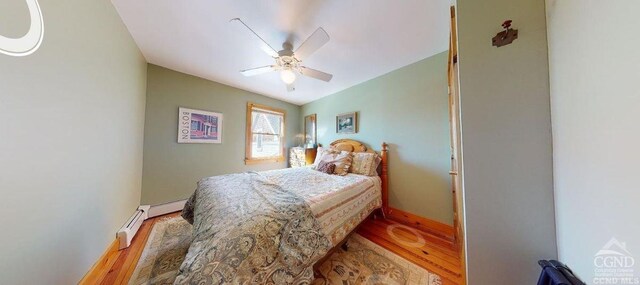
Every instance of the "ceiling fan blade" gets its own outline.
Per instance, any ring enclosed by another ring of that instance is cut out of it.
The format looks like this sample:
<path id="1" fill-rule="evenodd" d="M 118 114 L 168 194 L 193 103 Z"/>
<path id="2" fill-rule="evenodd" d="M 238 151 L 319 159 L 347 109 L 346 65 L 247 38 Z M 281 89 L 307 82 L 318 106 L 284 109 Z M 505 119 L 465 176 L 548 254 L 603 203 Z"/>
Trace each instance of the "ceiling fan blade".
<path id="1" fill-rule="evenodd" d="M 288 92 L 292 92 L 295 91 L 295 87 L 294 83 L 290 83 L 292 84 L 287 84 L 287 90 Z"/>
<path id="2" fill-rule="evenodd" d="M 301 74 L 305 75 L 306 76 L 321 80 L 328 82 L 332 79 L 333 75 L 320 71 L 302 66 L 300 69 Z"/>
<path id="3" fill-rule="evenodd" d="M 245 76 L 253 76 L 276 70 L 273 68 L 276 66 L 272 65 L 269 65 L 271 66 L 266 66 L 255 68 L 244 70 L 241 71 L 241 73 Z"/>
<path id="4" fill-rule="evenodd" d="M 240 23 L 248 29 L 259 41 L 260 46 L 262 50 L 270 56 L 274 58 L 275 58 L 279 57 L 278 52 L 272 47 L 262 38 L 252 29 L 239 18 L 235 18 L 230 20 L 231 21 L 236 21 Z"/>
<path id="5" fill-rule="evenodd" d="M 296 58 L 301 61 L 302 61 L 316 51 L 330 40 L 330 38 L 326 31 L 321 27 L 320 27 L 308 38 L 302 43 L 294 53 Z"/>

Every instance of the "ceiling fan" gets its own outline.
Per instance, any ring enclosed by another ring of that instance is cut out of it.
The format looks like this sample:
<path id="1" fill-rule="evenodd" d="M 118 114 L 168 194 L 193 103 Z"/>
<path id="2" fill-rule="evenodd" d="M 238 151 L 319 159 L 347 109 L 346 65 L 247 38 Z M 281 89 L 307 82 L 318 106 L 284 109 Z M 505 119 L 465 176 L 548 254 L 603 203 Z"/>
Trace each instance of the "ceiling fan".
<path id="1" fill-rule="evenodd" d="M 239 18 L 235 18 L 230 21 L 236 21 L 245 26 L 248 30 L 252 32 L 259 41 L 262 50 L 275 59 L 275 64 L 266 66 L 243 70 L 240 72 L 245 76 L 253 76 L 273 71 L 279 71 L 282 80 L 287 86 L 287 91 L 291 92 L 295 90 L 294 83 L 298 74 L 321 80 L 328 82 L 332 79 L 333 75 L 320 71 L 306 67 L 301 65 L 302 61 L 308 57 L 329 41 L 329 36 L 323 28 L 319 28 L 294 51 L 291 43 L 285 41 L 282 45 L 283 50 L 277 51 L 272 47 L 252 29 Z"/>

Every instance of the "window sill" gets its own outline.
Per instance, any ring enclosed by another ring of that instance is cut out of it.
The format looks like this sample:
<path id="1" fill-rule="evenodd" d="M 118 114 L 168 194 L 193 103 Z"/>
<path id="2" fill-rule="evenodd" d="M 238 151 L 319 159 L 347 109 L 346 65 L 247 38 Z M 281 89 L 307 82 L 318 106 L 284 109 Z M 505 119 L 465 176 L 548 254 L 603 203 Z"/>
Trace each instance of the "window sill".
<path id="1" fill-rule="evenodd" d="M 245 159 L 245 164 L 247 165 L 265 163 L 273 163 L 282 162 L 285 160 L 284 157 L 271 157 L 273 158 L 269 158 L 251 159 Z"/>

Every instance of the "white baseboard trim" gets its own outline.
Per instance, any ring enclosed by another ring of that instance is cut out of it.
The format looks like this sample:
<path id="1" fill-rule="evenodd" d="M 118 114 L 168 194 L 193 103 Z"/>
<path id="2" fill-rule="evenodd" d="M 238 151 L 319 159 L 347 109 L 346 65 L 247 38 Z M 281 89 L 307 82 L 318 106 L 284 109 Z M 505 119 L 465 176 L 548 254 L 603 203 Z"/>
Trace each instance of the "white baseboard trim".
<path id="1" fill-rule="evenodd" d="M 156 205 L 152 205 L 148 213 L 148 218 L 151 218 L 179 211 L 181 211 L 184 207 L 187 200 L 183 200 L 172 202 Z"/>

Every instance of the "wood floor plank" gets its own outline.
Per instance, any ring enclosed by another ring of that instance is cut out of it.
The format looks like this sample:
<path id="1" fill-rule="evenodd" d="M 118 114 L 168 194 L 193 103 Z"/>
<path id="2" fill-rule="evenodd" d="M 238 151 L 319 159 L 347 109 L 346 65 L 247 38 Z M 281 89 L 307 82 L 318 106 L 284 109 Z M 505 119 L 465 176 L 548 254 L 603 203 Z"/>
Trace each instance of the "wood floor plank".
<path id="1" fill-rule="evenodd" d="M 119 257 L 120 253 L 118 250 L 118 240 L 114 240 L 105 252 L 100 258 L 92 267 L 86 275 L 80 280 L 78 284 L 82 285 L 87 284 L 99 284 L 105 277 L 110 269 Z"/>
<path id="2" fill-rule="evenodd" d="M 448 225 L 435 221 L 407 212 L 392 207 L 386 217 L 390 220 L 394 220 L 398 222 L 427 233 L 447 242 L 449 247 L 453 247 L 454 239 L 454 230 L 452 226 Z"/>
<path id="3" fill-rule="evenodd" d="M 154 224 L 158 220 L 154 219 L 151 219 L 144 222 L 133 239 L 130 247 L 122 250 L 120 256 L 103 280 L 101 284 L 124 284 L 126 279 L 128 282 L 127 274 L 130 268 L 131 267 L 135 268 L 135 267 L 149 236 Z M 131 273 L 134 271 L 131 268 Z"/>
<path id="4" fill-rule="evenodd" d="M 422 267 L 439 275 L 446 275 L 452 278 L 452 279 L 458 276 L 459 268 L 437 257 L 430 254 L 421 253 L 417 253 L 410 249 L 396 242 L 392 239 L 370 230 L 368 228 L 364 228 L 360 233 L 362 235 L 388 250 Z"/>
<path id="5" fill-rule="evenodd" d="M 165 218 L 173 217 L 179 215 L 179 212 L 162 216 L 151 218 L 143 222 L 140 228 L 132 240 L 131 245 L 127 248 L 119 251 L 119 254 L 115 260 L 111 263 L 103 276 L 95 282 L 89 284 L 100 284 L 104 285 L 119 284 L 127 284 L 133 273 L 150 235 L 154 225 L 158 221 Z"/>
<path id="6" fill-rule="evenodd" d="M 437 245 L 430 243 L 425 238 L 425 244 L 420 247 L 416 247 L 399 244 L 402 248 L 418 256 L 433 257 L 444 260 L 445 261 L 456 267 L 460 265 L 459 259 L 456 253 L 452 252 L 448 247 L 440 247 Z M 394 238 L 391 237 L 387 231 L 388 224 L 380 222 L 366 224 L 366 229 L 385 239 L 393 243 L 401 243 Z M 404 232 L 399 230 L 395 230 L 394 233 L 396 237 L 402 239 L 406 242 L 411 242 L 415 235 L 411 233 Z"/>
<path id="7" fill-rule="evenodd" d="M 126 284 L 131 277 L 137 265 L 143 251 L 148 241 L 151 232 L 156 223 L 161 220 L 161 218 L 173 217 L 179 215 L 179 213 L 175 213 L 153 218 L 153 224 L 149 224 L 149 229 L 144 240 L 140 244 L 133 258 L 131 258 L 127 266 L 127 270 L 122 274 L 118 275 L 122 278 L 118 279 L 119 283 L 116 284 Z"/>
<path id="8" fill-rule="evenodd" d="M 414 233 L 398 228 L 392 232 L 396 237 L 392 237 L 387 230 L 387 227 L 396 223 L 396 222 L 384 219 L 367 220 L 357 233 L 390 251 L 426 269 L 439 275 L 443 278 L 443 284 L 463 284 L 461 264 L 459 258 L 459 254 L 446 243 L 438 242 L 439 238 L 428 238 L 429 234 L 412 227 L 411 228 L 421 234 L 424 238 L 426 242 L 424 246 L 420 247 L 415 247 L 409 244 L 417 240 Z M 406 242 L 400 242 L 396 239 L 401 239 Z"/>
<path id="9" fill-rule="evenodd" d="M 131 277 L 135 269 L 143 251 L 145 246 L 148 241 L 149 235 L 153 226 L 157 220 L 154 220 L 154 224 L 149 226 L 149 234 L 146 235 L 145 241 L 140 243 L 140 245 L 134 252 L 133 249 L 131 253 L 133 256 L 133 258 L 128 258 L 123 267 L 122 271 L 118 274 L 118 278 L 116 280 L 115 284 L 126 284 Z"/>
<path id="10" fill-rule="evenodd" d="M 399 245 L 377 235 L 372 233 L 366 229 L 363 229 L 359 234 L 377 244 L 394 253 L 407 260 L 440 276 L 444 282 L 445 278 L 451 284 L 461 284 L 458 276 L 452 269 L 444 267 L 434 261 L 428 261 L 420 258 L 412 254 L 410 254 Z"/>
<path id="11" fill-rule="evenodd" d="M 450 241 L 442 239 L 441 237 L 435 236 L 428 232 L 425 232 L 419 229 L 406 225 L 408 227 L 421 234 L 422 237 L 430 244 L 438 247 L 441 251 L 457 258 L 459 255 L 456 250 L 452 245 Z M 386 219 L 377 220 L 375 224 L 383 225 L 390 226 L 388 225 L 398 224 L 398 222 L 392 220 Z M 401 229 L 403 228 L 398 228 Z M 398 231 L 401 232 L 403 231 Z"/>

